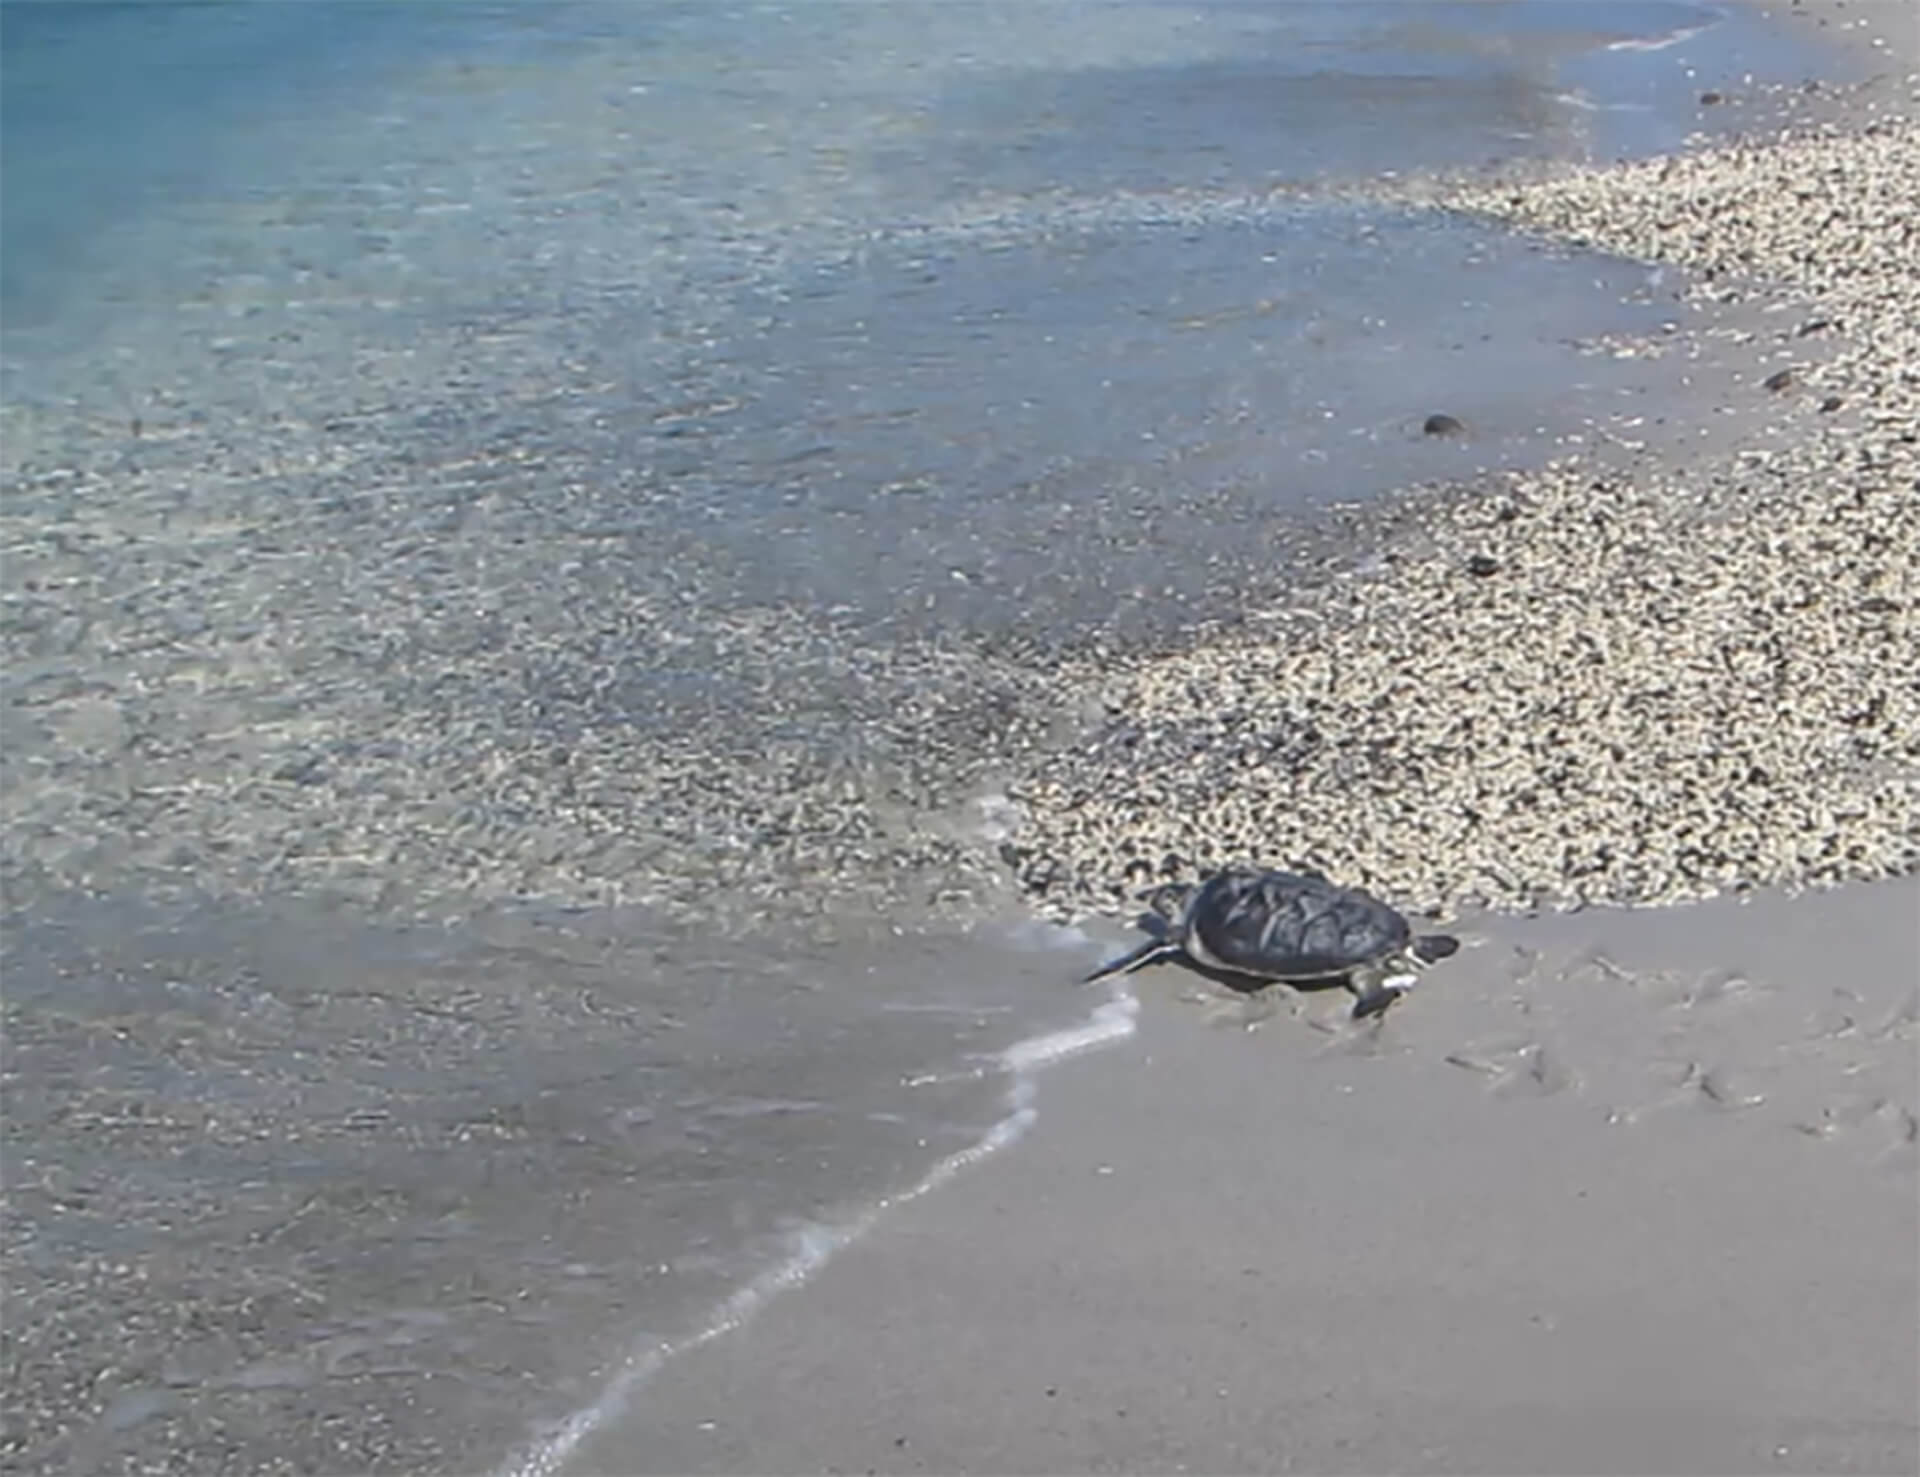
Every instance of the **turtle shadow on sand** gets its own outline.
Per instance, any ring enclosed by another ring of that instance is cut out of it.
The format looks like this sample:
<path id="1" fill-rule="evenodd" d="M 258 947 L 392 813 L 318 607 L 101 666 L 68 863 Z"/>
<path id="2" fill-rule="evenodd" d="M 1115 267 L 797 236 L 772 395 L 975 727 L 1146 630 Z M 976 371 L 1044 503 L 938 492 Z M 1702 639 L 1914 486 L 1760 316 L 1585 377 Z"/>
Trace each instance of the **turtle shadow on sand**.
<path id="1" fill-rule="evenodd" d="M 1254 1030 L 1281 1013 L 1293 996 L 1315 994 L 1334 989 L 1352 989 L 1351 977 L 1346 973 L 1281 981 L 1231 971 L 1200 962 L 1184 952 L 1174 952 L 1145 963 L 1168 963 L 1198 976 L 1225 993 L 1225 997 L 1204 990 L 1180 997 L 1184 1000 L 1207 1005 L 1203 1015 L 1206 1024 Z M 1170 930 L 1166 919 L 1155 913 L 1143 913 L 1133 920 L 1134 926 L 1158 940 Z M 1367 1017 L 1368 1024 L 1377 1026 L 1384 1017 L 1384 1006 Z M 1357 1002 L 1353 1019 L 1362 1019 Z M 1318 1029 L 1333 1030 L 1329 1024 Z"/>
<path id="2" fill-rule="evenodd" d="M 1406 917 L 1364 891 L 1338 886 L 1318 874 L 1236 868 L 1223 871 L 1200 885 L 1170 883 L 1141 895 L 1154 910 L 1139 917 L 1135 925 L 1150 935 L 1145 943 L 1086 974 L 1084 984 L 1161 962 L 1176 962 L 1242 997 L 1260 996 L 1278 982 L 1302 993 L 1343 986 L 1356 998 L 1351 1017 L 1358 1020 L 1381 1015 L 1410 988 L 1425 965 L 1450 957 L 1459 949 L 1459 940 L 1444 934 L 1415 935 Z"/>
<path id="3" fill-rule="evenodd" d="M 1249 996 L 1263 993 L 1281 983 L 1294 992 L 1311 993 L 1337 988 L 1350 988 L 1350 973 L 1344 972 L 1281 981 L 1233 971 L 1203 962 L 1182 951 L 1153 962 L 1173 963 L 1236 994 Z M 1144 912 L 1133 920 L 1134 927 L 1158 940 L 1165 940 L 1171 930 L 1168 921 L 1158 913 Z"/>

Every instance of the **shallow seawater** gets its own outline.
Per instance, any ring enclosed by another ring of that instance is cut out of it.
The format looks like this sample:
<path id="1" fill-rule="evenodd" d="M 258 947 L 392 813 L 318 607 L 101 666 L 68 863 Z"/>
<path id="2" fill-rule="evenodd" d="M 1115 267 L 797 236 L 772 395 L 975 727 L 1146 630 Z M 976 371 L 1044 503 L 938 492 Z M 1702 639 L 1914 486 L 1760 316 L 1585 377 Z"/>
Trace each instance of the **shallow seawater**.
<path id="1" fill-rule="evenodd" d="M 70 767 L 121 730 L 38 719 L 40 694 L 202 694 L 206 730 L 129 731 L 205 754 L 162 834 L 20 876 L 8 932 L 8 1177 L 40 1341 L 21 1346 L 19 1452 L 74 1464 L 299 1447 L 309 1467 L 477 1470 L 597 1397 L 634 1349 L 690 1337 L 812 1232 L 847 1226 L 1009 1122 L 1009 1047 L 1087 1024 L 1100 1004 L 1067 985 L 1097 951 L 1075 936 L 1001 921 L 899 932 L 791 884 L 802 920 L 780 930 L 540 902 L 549 813 L 574 796 L 539 777 L 483 821 L 517 847 L 533 902 L 468 909 L 454 928 L 404 919 L 464 885 L 432 846 L 336 859 L 317 757 L 281 752 L 309 731 L 371 755 L 423 726 L 453 736 L 417 767 L 326 803 L 363 812 L 415 804 L 434 837 L 477 822 L 434 789 L 541 743 L 641 728 L 744 761 L 782 747 L 839 755 L 913 689 L 869 672 L 893 641 L 1075 646 L 1168 635 L 1282 589 L 1303 518 L 1403 486 L 1541 459 L 1566 437 L 1628 434 L 1680 394 L 1678 365 L 1610 359 L 1599 341 L 1671 319 L 1673 286 L 1632 264 L 1542 252 L 1470 224 L 1315 191 L 1413 171 L 1664 149 L 1699 125 L 1696 72 L 1793 81 L 1831 65 L 1739 9 L 1660 3 L 1419 4 L 177 4 L 0 6 L 0 273 L 8 540 L 54 551 L 10 629 L 8 786 L 74 788 L 65 827 L 141 800 L 136 769 Z M 263 897 L 190 898 L 219 856 L 248 873 L 256 823 L 224 810 L 232 772 L 255 763 L 312 817 L 258 857 Z M 631 839 L 745 851 L 756 841 L 643 812 Z M 368 870 L 383 911 L 319 903 L 334 861 Z M 804 628 L 804 660 L 761 632 Z M 1422 435 L 1437 411 L 1467 434 Z"/>
<path id="2" fill-rule="evenodd" d="M 42 471 L 85 443 L 149 477 L 260 481 L 293 512 L 324 506 L 346 480 L 412 483 L 372 512 L 369 542 L 443 531 L 419 502 L 443 481 L 513 509 L 495 537 L 566 560 L 581 537 L 621 564 L 627 595 L 664 598 L 689 633 L 749 604 L 828 612 L 891 636 L 1021 633 L 1040 644 L 1173 631 L 1282 588 L 1297 515 L 1405 486 L 1543 458 L 1567 435 L 1598 439 L 1680 393 L 1682 366 L 1608 360 L 1597 342 L 1676 316 L 1669 285 L 1623 263 L 1544 254 L 1459 220 L 1298 196 L 1317 184 L 1522 156 L 1599 156 L 1676 144 L 1699 118 L 1675 84 L 1710 43 L 1766 75 L 1794 75 L 1807 59 L 1740 12 L 1667 4 L 936 7 L 924 5 L 438 7 L 400 11 L 321 5 L 9 7 L 5 378 L 9 403 L 38 412 L 13 430 L 14 461 Z M 77 107 L 88 67 L 103 67 L 119 108 Z M 1458 441 L 1419 434 L 1436 411 L 1465 423 Z"/>
<path id="3" fill-rule="evenodd" d="M 1077 932 L 1011 924 L 897 937 L 881 923 L 726 939 L 646 916 L 521 909 L 449 927 L 383 925 L 298 903 L 154 905 L 66 897 L 8 926 L 6 1155 L 15 1307 L 63 1306 L 61 1339 L 111 1356 L 99 1420 L 37 1448 L 55 1466 L 151 1443 L 204 1459 L 224 1441 L 300 1452 L 299 1467 L 484 1469 L 587 1399 L 594 1379 L 661 1344 L 699 1334 L 756 1277 L 829 1252 L 945 1160 L 965 1165 L 1022 1130 L 1027 1076 L 1048 1058 L 1124 1030 L 1119 1020 L 1080 1040 L 1108 996 L 1069 987 L 1092 948 Z M 19 1349 L 15 1386 L 39 1402 L 60 1370 Z M 326 1441 L 343 1420 L 352 1426 L 344 1448 Z"/>

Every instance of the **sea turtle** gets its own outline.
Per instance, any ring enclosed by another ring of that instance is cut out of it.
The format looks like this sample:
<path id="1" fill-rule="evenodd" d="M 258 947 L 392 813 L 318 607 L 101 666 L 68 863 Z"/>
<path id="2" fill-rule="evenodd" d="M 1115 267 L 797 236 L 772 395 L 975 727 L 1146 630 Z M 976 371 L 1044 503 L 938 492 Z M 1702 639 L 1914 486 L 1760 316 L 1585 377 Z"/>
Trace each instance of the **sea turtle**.
<path id="1" fill-rule="evenodd" d="M 1334 884 L 1318 874 L 1237 868 L 1224 871 L 1201 884 L 1170 884 L 1143 895 L 1156 912 L 1141 921 L 1155 935 L 1139 947 L 1104 964 L 1083 979 L 1087 983 L 1168 959 L 1182 959 L 1244 991 L 1276 982 L 1344 983 L 1356 999 L 1352 1014 L 1356 1020 L 1385 1011 L 1411 985 L 1421 967 L 1456 953 L 1459 940 L 1443 934 L 1414 935 L 1406 917 L 1366 892 Z"/>

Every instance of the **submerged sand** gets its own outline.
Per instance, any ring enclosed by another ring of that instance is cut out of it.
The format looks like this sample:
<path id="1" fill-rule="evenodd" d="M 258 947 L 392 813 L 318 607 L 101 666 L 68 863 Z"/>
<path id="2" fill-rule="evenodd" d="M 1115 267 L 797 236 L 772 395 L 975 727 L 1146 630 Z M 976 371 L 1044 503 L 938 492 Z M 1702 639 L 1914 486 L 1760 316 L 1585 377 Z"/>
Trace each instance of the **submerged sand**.
<path id="1" fill-rule="evenodd" d="M 1419 908 L 1678 899 L 1740 885 L 1885 877 L 1915 864 L 1920 695 L 1896 675 L 1916 665 L 1916 477 L 1920 134 L 1893 113 L 1753 145 L 1491 188 L 1443 181 L 1387 193 L 1659 264 L 1660 286 L 1707 310 L 1706 329 L 1589 345 L 1596 354 L 1711 360 L 1685 404 L 1649 406 L 1648 417 L 1752 427 L 1693 461 L 1583 443 L 1549 468 L 1490 485 L 1426 490 L 1423 527 L 1397 533 L 1379 562 L 1169 653 L 927 640 L 862 641 L 818 613 L 775 608 L 690 616 L 679 561 L 602 557 L 613 511 L 580 490 L 598 475 L 571 453 L 512 444 L 396 450 L 344 418 L 274 424 L 257 448 L 227 447 L 184 407 L 152 406 L 149 425 L 79 426 L 67 412 L 8 405 L 0 533 L 9 566 L 3 873 L 16 890 L 194 885 L 238 897 L 327 894 L 386 911 L 452 913 L 497 898 L 648 902 L 689 912 L 791 913 L 856 898 L 893 914 L 1003 895 L 1010 878 L 1058 915 L 1119 907 L 1144 875 L 1185 875 L 1238 858 L 1311 863 Z M 557 557 L 528 531 L 573 519 L 581 557 Z M 1210 509 L 1199 502 L 1138 536 L 1171 540 Z M 1731 400 L 1700 403 L 1732 360 L 1746 380 Z M 368 516 L 400 518 L 377 561 L 366 548 Z M 566 407 L 569 387 L 541 385 L 530 406 Z M 700 687 L 714 671 L 730 673 L 727 702 Z"/>

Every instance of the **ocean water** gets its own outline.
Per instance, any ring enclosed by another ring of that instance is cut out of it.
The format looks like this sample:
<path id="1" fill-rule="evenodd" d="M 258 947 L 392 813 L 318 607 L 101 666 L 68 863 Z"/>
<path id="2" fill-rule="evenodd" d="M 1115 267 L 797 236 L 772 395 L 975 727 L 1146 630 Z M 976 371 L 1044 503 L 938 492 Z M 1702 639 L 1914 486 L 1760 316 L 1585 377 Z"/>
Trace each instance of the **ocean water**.
<path id="1" fill-rule="evenodd" d="M 526 753 L 627 734 L 714 767 L 860 750 L 885 718 L 996 661 L 1162 637 L 1280 591 L 1317 510 L 1535 458 L 1679 396 L 1678 369 L 1591 354 L 1594 341 L 1675 317 L 1670 287 L 1635 264 L 1545 252 L 1474 225 L 1368 199 L 1368 182 L 1531 159 L 1602 159 L 1672 147 L 1703 124 L 1700 78 L 1794 82 L 1835 65 L 1740 7 L 1673 3 L 900 3 L 192 4 L 0 3 L 0 343 L 9 535 L 57 576 L 13 583 L 7 784 L 18 796 L 65 773 L 76 730 L 37 718 L 43 694 L 199 692 L 145 734 L 204 755 L 206 799 L 78 851 L 85 807 L 64 812 L 10 878 L 8 1181 L 35 1308 L 57 1307 L 89 1267 L 139 1266 L 142 1292 L 108 1277 L 65 1352 L 26 1356 L 26 1385 L 84 1415 L 21 1425 L 27 1458 L 200 1464 L 216 1451 L 286 1449 L 313 1467 L 550 1471 L 660 1358 L 735 1327 L 904 1194 L 921 1194 L 1021 1132 L 1044 1061 L 1126 1030 L 1126 1006 L 1065 988 L 1097 945 L 1017 916 L 925 926 L 845 908 L 754 828 L 664 809 L 623 812 L 632 846 L 787 893 L 792 919 L 734 926 L 732 892 L 695 889 L 693 909 L 597 904 L 552 862 L 559 782 L 524 773 Z M 219 772 L 256 763 L 327 798 L 276 823 L 232 808 Z M 359 846 L 384 813 L 425 838 L 478 827 L 491 851 Z M 307 785 L 353 750 L 384 765 L 356 789 Z M 121 1371 L 86 1398 L 56 1394 L 90 1358 Z M 487 867 L 512 873 L 517 902 L 461 891 Z M 1458 440 L 1419 433 L 1436 410 L 1467 423 Z M 461 790 L 493 762 L 521 789 Z"/>

